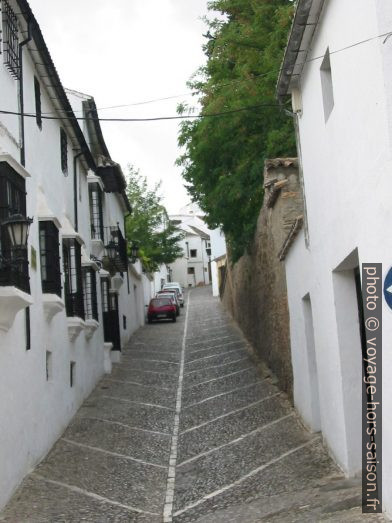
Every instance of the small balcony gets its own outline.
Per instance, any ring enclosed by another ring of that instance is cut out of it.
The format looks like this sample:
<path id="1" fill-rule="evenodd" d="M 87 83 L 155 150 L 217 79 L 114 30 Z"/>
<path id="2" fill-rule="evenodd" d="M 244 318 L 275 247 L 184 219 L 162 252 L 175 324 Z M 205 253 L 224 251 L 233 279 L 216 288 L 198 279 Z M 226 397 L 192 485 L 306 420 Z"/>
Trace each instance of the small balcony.
<path id="1" fill-rule="evenodd" d="M 0 257 L 0 286 L 13 286 L 29 295 L 30 293 L 29 265 L 28 260 L 27 249 L 15 251 L 6 251 L 4 248 L 3 252 L 7 255 L 3 260 Z"/>

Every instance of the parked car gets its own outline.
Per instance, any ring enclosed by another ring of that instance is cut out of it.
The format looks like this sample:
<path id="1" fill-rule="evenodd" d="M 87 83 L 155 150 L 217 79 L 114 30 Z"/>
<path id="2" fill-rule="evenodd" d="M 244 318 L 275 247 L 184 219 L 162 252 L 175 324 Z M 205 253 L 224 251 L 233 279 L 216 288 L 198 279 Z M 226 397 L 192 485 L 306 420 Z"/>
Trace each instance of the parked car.
<path id="1" fill-rule="evenodd" d="M 152 323 L 153 320 L 170 319 L 174 322 L 176 322 L 176 306 L 172 299 L 168 297 L 160 297 L 151 299 L 148 309 L 147 314 L 148 323 Z"/>
<path id="2" fill-rule="evenodd" d="M 177 316 L 181 315 L 180 314 L 180 305 L 178 299 L 177 293 L 175 289 L 171 290 L 169 290 L 159 291 L 156 296 L 158 298 L 162 298 L 167 297 L 165 298 L 170 298 L 176 306 Z"/>
<path id="3" fill-rule="evenodd" d="M 162 290 L 165 290 L 176 289 L 178 297 L 178 301 L 179 301 L 181 307 L 185 306 L 184 305 L 184 300 L 183 291 L 181 285 L 177 282 L 169 282 L 171 283 L 167 283 L 164 285 Z"/>

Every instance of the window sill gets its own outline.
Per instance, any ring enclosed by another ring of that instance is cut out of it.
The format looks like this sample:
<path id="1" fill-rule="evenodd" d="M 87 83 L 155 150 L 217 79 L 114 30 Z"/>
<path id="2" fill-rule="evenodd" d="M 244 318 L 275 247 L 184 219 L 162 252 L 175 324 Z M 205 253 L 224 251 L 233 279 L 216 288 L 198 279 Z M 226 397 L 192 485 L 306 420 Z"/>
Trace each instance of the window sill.
<path id="1" fill-rule="evenodd" d="M 0 287 L 0 331 L 7 333 L 12 325 L 18 312 L 19 312 L 34 303 L 32 297 L 28 294 L 13 286 L 6 286 L 4 287 Z"/>
<path id="2" fill-rule="evenodd" d="M 80 333 L 85 327 L 85 322 L 82 318 L 76 317 L 67 317 L 68 334 L 71 342 L 74 342 Z"/>
<path id="3" fill-rule="evenodd" d="M 87 340 L 90 340 L 99 326 L 99 322 L 93 319 L 89 319 L 85 321 L 85 335 Z"/>
<path id="4" fill-rule="evenodd" d="M 65 305 L 63 299 L 56 294 L 44 293 L 42 297 L 44 312 L 47 322 L 50 323 L 55 315 L 65 309 Z"/>

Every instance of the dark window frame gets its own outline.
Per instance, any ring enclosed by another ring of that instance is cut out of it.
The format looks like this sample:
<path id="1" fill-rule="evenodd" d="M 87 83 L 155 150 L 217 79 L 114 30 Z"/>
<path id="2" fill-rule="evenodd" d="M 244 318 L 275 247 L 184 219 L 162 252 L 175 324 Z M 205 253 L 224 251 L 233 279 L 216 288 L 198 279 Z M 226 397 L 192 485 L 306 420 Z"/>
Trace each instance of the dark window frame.
<path id="1" fill-rule="evenodd" d="M 0 161 L 0 254 L 7 260 L 11 260 L 13 265 L 4 264 L 4 266 L 0 265 L 0 286 L 14 286 L 25 292 L 30 293 L 28 254 L 28 249 L 19 249 L 17 252 L 12 249 L 10 239 L 8 233 L 1 223 L 14 214 L 21 214 L 26 217 L 26 184 L 25 179 L 21 176 L 5 161 Z"/>
<path id="2" fill-rule="evenodd" d="M 197 258 L 197 249 L 190 249 L 190 258 Z"/>
<path id="3" fill-rule="evenodd" d="M 60 297 L 62 296 L 61 274 L 60 261 L 60 252 L 59 231 L 54 222 L 52 221 L 39 221 L 39 237 L 40 255 L 41 277 L 42 293 L 55 294 Z"/>
<path id="4" fill-rule="evenodd" d="M 20 78 L 21 69 L 19 49 L 19 40 L 18 19 L 8 0 L 2 0 L 1 10 L 2 26 L 2 43 L 4 58 L 3 56 L 4 65 L 14 79 L 19 80 Z"/>
<path id="5" fill-rule="evenodd" d="M 64 290 L 66 311 L 67 317 L 78 317 L 84 320 L 85 318 L 83 288 L 83 281 L 81 259 L 81 247 L 76 238 L 63 239 L 63 257 L 64 279 Z"/>
<path id="6" fill-rule="evenodd" d="M 104 241 L 104 234 L 103 211 L 103 196 L 102 191 L 98 183 L 90 183 L 89 186 L 89 205 L 90 213 L 91 235 L 92 240 L 100 240 Z"/>
<path id="7" fill-rule="evenodd" d="M 68 173 L 68 140 L 67 135 L 64 129 L 60 127 L 60 147 L 61 163 L 61 167 L 62 171 L 66 176 Z"/>
<path id="8" fill-rule="evenodd" d="M 85 319 L 99 321 L 98 312 L 97 287 L 96 279 L 97 280 L 96 272 L 93 267 L 89 266 L 82 266 L 83 280 L 84 303 L 85 315 Z"/>
<path id="9" fill-rule="evenodd" d="M 35 75 L 34 77 L 34 86 L 35 102 L 36 122 L 39 129 L 42 130 L 42 114 L 41 95 L 41 88 L 40 83 L 37 77 Z"/>

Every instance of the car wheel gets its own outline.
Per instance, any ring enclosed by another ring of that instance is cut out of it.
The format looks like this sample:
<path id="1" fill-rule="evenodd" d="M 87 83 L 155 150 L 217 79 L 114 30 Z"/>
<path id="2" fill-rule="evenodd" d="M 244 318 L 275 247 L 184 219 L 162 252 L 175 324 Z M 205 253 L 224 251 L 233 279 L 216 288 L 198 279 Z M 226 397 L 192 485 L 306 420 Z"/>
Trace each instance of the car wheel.
<path id="1" fill-rule="evenodd" d="M 176 316 L 174 315 L 172 319 L 173 322 L 176 322 L 177 320 Z"/>
<path id="2" fill-rule="evenodd" d="M 148 323 L 151 324 L 152 322 L 152 318 L 148 318 Z"/>

